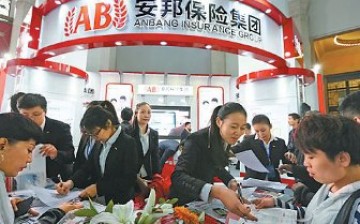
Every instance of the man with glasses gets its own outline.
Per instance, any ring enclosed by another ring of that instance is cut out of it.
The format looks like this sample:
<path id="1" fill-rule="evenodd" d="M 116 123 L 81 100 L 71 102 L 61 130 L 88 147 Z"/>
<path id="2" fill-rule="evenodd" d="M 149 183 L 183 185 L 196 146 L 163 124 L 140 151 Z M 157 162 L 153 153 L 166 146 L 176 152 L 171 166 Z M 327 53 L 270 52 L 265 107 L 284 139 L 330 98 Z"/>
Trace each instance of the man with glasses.
<path id="1" fill-rule="evenodd" d="M 43 156 L 46 156 L 46 169 L 47 177 L 52 179 L 55 182 L 59 182 L 58 178 L 59 174 L 65 181 L 69 178 L 72 172 L 72 166 L 75 159 L 72 138 L 69 125 L 63 122 L 46 117 L 47 107 L 47 101 L 42 95 L 38 94 L 28 93 L 23 96 L 18 103 L 18 108 L 20 113 L 34 121 L 43 131 L 43 137 L 42 141 L 43 145 L 40 150 Z"/>

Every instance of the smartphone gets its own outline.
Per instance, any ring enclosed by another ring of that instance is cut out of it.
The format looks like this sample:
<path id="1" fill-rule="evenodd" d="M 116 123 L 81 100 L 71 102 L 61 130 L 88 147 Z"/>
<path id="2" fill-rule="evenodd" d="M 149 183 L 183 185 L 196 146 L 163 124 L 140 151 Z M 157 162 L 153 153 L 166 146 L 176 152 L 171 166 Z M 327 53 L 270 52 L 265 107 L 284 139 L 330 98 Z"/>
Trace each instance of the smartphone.
<path id="1" fill-rule="evenodd" d="M 27 213 L 30 208 L 34 198 L 33 197 L 29 197 L 27 198 L 22 201 L 18 203 L 17 202 L 17 206 L 18 210 L 16 211 L 15 212 L 15 217 L 18 217 L 23 215 Z"/>
<path id="2" fill-rule="evenodd" d="M 219 216 L 223 217 L 227 215 L 227 211 L 225 209 L 221 208 L 213 208 L 213 211 L 217 213 Z"/>

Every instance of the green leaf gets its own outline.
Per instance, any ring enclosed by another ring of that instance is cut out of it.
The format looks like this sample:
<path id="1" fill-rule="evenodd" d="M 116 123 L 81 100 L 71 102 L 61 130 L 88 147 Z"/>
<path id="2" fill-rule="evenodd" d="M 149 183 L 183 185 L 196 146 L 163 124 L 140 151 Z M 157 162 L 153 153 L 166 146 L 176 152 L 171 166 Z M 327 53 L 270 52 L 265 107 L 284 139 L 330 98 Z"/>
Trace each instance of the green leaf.
<path id="1" fill-rule="evenodd" d="M 178 198 L 173 198 L 169 200 L 168 199 L 168 203 L 173 205 L 178 202 Z"/>
<path id="2" fill-rule="evenodd" d="M 201 213 L 198 218 L 198 221 L 201 223 L 205 223 L 205 212 L 204 211 L 202 212 Z"/>
<path id="3" fill-rule="evenodd" d="M 82 217 L 93 217 L 98 214 L 97 212 L 91 209 L 80 209 L 76 211 L 73 213 L 77 216 Z"/>
<path id="4" fill-rule="evenodd" d="M 164 198 L 159 198 L 159 204 L 162 204 L 166 202 Z"/>
<path id="5" fill-rule="evenodd" d="M 105 212 L 107 212 L 112 213 L 113 211 L 114 204 L 113 200 L 110 200 L 105 210 Z"/>
<path id="6" fill-rule="evenodd" d="M 89 199 L 90 209 L 93 210 L 97 215 L 98 213 L 98 212 L 94 206 L 92 201 L 90 197 L 87 199 Z"/>

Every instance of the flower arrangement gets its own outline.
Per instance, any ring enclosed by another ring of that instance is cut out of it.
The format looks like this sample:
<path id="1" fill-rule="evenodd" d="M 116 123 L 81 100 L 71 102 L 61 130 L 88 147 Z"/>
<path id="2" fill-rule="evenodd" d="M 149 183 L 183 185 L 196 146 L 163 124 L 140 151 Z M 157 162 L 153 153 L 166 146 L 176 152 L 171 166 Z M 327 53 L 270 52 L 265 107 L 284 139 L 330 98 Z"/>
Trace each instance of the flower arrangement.
<path id="1" fill-rule="evenodd" d="M 131 199 L 127 204 L 123 205 L 115 204 L 111 201 L 110 201 L 104 211 L 98 212 L 94 206 L 92 201 L 90 199 L 90 208 L 80 209 L 74 212 L 75 216 L 83 217 L 87 217 L 87 221 L 84 223 L 95 224 L 105 223 L 108 224 L 150 224 L 159 223 L 163 218 L 165 223 L 173 223 L 196 224 L 204 223 L 205 215 L 203 211 L 199 216 L 195 213 L 184 207 L 177 207 L 173 208 L 173 206 L 177 201 L 177 199 L 166 200 L 161 198 L 158 204 L 156 204 L 156 199 L 155 190 L 151 189 L 149 197 L 143 210 L 134 211 L 134 203 Z M 171 221 L 166 221 L 166 218 Z"/>

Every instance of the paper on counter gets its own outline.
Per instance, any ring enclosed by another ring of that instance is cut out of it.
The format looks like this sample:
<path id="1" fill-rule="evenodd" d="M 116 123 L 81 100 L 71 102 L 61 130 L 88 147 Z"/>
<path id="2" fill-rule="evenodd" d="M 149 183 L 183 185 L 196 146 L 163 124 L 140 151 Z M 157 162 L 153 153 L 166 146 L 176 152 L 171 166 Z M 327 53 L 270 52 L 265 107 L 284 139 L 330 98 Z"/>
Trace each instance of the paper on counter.
<path id="1" fill-rule="evenodd" d="M 56 190 L 47 189 L 39 187 L 34 187 L 36 186 L 30 188 L 35 192 L 35 193 L 38 198 L 45 204 L 50 207 L 57 207 L 61 204 L 65 202 L 68 202 L 78 197 L 81 191 L 71 191 L 66 195 L 62 195 L 58 194 Z"/>
<path id="2" fill-rule="evenodd" d="M 242 218 L 240 218 L 239 223 L 244 224 L 256 223 L 267 224 L 275 224 L 273 223 L 280 224 L 297 224 L 297 212 L 296 210 L 277 208 L 268 208 L 266 209 L 252 210 L 253 215 L 258 218 L 257 222 L 246 220 Z"/>
<path id="3" fill-rule="evenodd" d="M 255 171 L 263 173 L 269 173 L 268 169 L 262 164 L 252 150 L 247 150 L 235 154 L 238 160 L 242 163 L 247 167 Z"/>
<path id="4" fill-rule="evenodd" d="M 267 189 L 279 192 L 284 191 L 287 186 L 286 184 L 283 184 L 279 182 L 268 181 L 249 178 L 250 179 L 242 180 L 241 182 L 242 186 L 247 187 L 259 187 L 265 189 Z"/>

